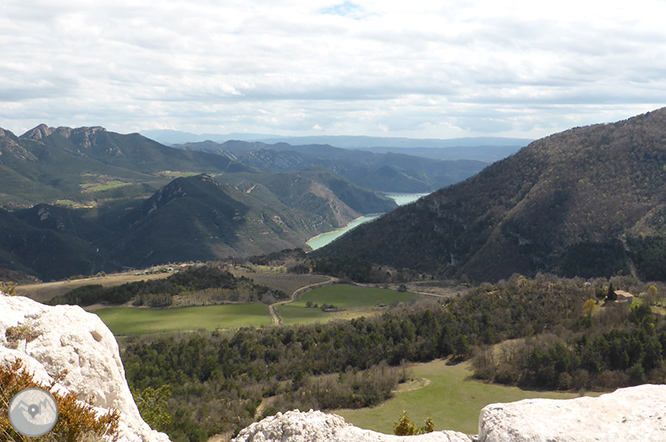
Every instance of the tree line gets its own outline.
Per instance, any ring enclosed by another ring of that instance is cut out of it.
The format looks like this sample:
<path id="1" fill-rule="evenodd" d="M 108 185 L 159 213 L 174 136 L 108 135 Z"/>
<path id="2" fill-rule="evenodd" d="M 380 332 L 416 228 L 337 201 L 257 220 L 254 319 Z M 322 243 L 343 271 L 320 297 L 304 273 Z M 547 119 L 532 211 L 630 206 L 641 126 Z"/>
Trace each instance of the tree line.
<path id="1" fill-rule="evenodd" d="M 56 297 L 49 302 L 53 305 L 68 304 L 86 306 L 98 303 L 104 303 L 119 305 L 132 301 L 135 306 L 146 305 L 152 307 L 165 307 L 171 305 L 173 296 L 212 289 L 216 289 L 215 295 L 217 300 L 221 302 L 227 301 L 240 302 L 261 302 L 265 299 L 276 300 L 288 299 L 287 293 L 254 283 L 251 279 L 242 276 L 237 278 L 232 274 L 216 265 L 210 264 L 205 266 L 190 267 L 163 279 L 145 280 L 124 284 L 112 287 L 104 287 L 100 285 L 88 285 L 74 289 L 67 293 Z"/>

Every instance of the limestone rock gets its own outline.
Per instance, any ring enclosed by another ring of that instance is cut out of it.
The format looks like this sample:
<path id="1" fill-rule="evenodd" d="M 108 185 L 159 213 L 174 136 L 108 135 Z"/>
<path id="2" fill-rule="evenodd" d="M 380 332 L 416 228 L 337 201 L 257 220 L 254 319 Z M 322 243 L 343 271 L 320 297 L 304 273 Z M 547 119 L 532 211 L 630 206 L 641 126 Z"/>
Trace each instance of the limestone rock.
<path id="1" fill-rule="evenodd" d="M 76 306 L 47 306 L 23 297 L 11 297 L 0 294 L 0 364 L 5 365 L 21 358 L 29 372 L 33 373 L 37 381 L 48 384 L 52 379 L 52 375 L 65 369 L 69 372 L 60 384 L 56 384 L 55 389 L 61 392 L 72 391 L 81 399 L 93 398 L 93 404 L 100 411 L 116 408 L 121 414 L 120 430 L 122 442 L 169 442 L 165 434 L 154 431 L 142 420 L 125 379 L 125 374 L 115 337 L 98 317 Z M 9 340 L 5 330 L 10 327 L 19 327 L 22 332 L 12 334 Z"/>
<path id="2" fill-rule="evenodd" d="M 596 398 L 584 397 L 568 400 L 533 399 L 504 404 L 490 404 L 481 411 L 479 426 L 479 442 L 629 442 L 662 442 L 666 440 L 666 385 L 643 385 L 622 389 Z"/>
<path id="3" fill-rule="evenodd" d="M 435 432 L 417 436 L 400 436 L 388 435 L 358 428 L 346 423 L 342 417 L 317 411 L 302 412 L 294 410 L 284 413 L 280 413 L 257 422 L 242 430 L 232 442 L 400 442 L 473 442 L 470 437 L 462 433 L 450 431 Z"/>

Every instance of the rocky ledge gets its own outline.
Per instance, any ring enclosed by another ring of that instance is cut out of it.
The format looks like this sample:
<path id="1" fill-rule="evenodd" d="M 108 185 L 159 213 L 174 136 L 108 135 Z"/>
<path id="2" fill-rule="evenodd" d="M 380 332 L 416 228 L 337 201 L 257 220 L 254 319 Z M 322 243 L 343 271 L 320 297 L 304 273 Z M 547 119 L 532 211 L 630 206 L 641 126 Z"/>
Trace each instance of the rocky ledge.
<path id="1" fill-rule="evenodd" d="M 268 417 L 242 430 L 232 442 L 374 442 L 396 442 L 400 441 L 409 442 L 473 442 L 472 438 L 462 433 L 451 431 L 440 431 L 418 436 L 398 436 L 388 435 L 358 428 L 346 423 L 342 417 L 317 411 L 307 412 L 291 411 L 283 414 L 279 413 L 274 416 Z"/>
<path id="2" fill-rule="evenodd" d="M 169 438 L 165 434 L 154 431 L 142 420 L 125 378 L 125 374 L 115 337 L 97 315 L 91 314 L 76 306 L 46 306 L 24 297 L 10 297 L 0 293 L 0 365 L 5 366 L 19 359 L 38 382 L 46 385 L 52 382 L 52 375 L 63 370 L 67 370 L 67 376 L 53 388 L 60 393 L 74 392 L 81 399 L 92 398 L 97 411 L 103 414 L 111 408 L 120 411 L 120 442 L 168 442 Z M 11 333 L 9 338 L 6 332 L 11 327 L 24 330 L 18 338 Z"/>
<path id="3" fill-rule="evenodd" d="M 479 426 L 479 442 L 628 442 L 632 441 L 649 442 L 666 442 L 666 385 L 642 385 L 635 387 L 620 389 L 596 398 L 584 397 L 568 400 L 558 400 L 536 399 L 519 401 L 514 403 L 488 405 L 481 412 Z"/>

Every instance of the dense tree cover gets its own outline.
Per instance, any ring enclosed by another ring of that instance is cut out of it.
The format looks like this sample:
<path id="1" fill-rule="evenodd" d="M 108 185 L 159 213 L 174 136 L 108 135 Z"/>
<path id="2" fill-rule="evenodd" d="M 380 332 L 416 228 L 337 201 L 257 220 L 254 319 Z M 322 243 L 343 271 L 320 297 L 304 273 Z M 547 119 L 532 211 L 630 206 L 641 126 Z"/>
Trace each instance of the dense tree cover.
<path id="1" fill-rule="evenodd" d="M 382 362 L 376 365 L 364 364 L 365 370 L 339 363 L 329 368 L 322 359 L 313 365 L 313 350 L 316 346 L 311 335 L 305 339 L 296 339 L 304 331 L 289 328 L 287 333 L 270 333 L 269 329 L 261 330 L 243 329 L 230 338 L 214 333 L 209 335 L 199 334 L 183 339 L 161 338 L 151 343 L 131 342 L 123 354 L 128 381 L 141 396 L 169 384 L 173 397 L 168 401 L 170 417 L 164 427 L 174 441 L 202 441 L 214 434 L 230 430 L 238 431 L 259 417 L 295 408 L 307 409 L 354 408 L 376 405 L 388 398 L 400 379 L 400 371 Z M 257 416 L 258 408 L 264 397 L 275 397 L 269 408 Z M 332 339 L 325 348 L 333 349 Z M 301 363 L 306 360 L 311 361 L 306 367 Z"/>
<path id="2" fill-rule="evenodd" d="M 255 329 L 243 329 L 231 334 L 218 333 L 130 340 L 123 354 L 128 379 L 133 388 L 140 390 L 171 385 L 173 396 L 168 403 L 173 422 L 168 431 L 174 440 L 202 440 L 207 436 L 223 430 L 239 429 L 265 414 L 295 408 L 318 408 L 355 407 L 376 404 L 387 398 L 400 373 L 395 368 L 405 361 L 425 361 L 448 356 L 467 358 L 478 348 L 508 340 L 545 340 L 544 336 L 568 336 L 587 328 L 590 320 L 583 315 L 587 301 L 607 291 L 608 280 L 559 279 L 551 276 L 540 275 L 534 279 L 515 277 L 497 284 L 483 284 L 461 298 L 444 301 L 422 301 L 401 305 L 380 316 L 305 326 Z M 605 334 L 620 324 L 643 324 L 645 315 L 640 310 L 620 321 L 613 314 L 619 309 L 607 308 L 609 313 L 593 317 Z M 639 293 L 646 290 L 646 285 L 627 277 L 612 279 L 617 288 Z M 643 334 L 610 336 L 621 345 L 643 339 Z M 551 387 L 550 381 L 537 372 L 529 385 Z M 255 416 L 262 398 L 277 396 L 269 408 Z M 659 366 L 663 354 L 654 353 L 650 367 Z M 627 349 L 629 369 L 640 359 L 633 359 L 633 350 Z M 532 357 L 533 365 L 543 364 L 538 353 Z M 656 347 L 656 343 L 643 340 L 640 345 Z M 662 333 L 661 326 L 655 321 L 655 333 Z M 572 379 L 578 369 L 572 365 Z M 546 355 L 552 351 L 544 346 Z M 620 379 L 625 386 L 631 382 Z"/>
<path id="3" fill-rule="evenodd" d="M 249 257 L 247 260 L 251 263 L 257 265 L 284 265 L 292 261 L 302 261 L 306 259 L 306 254 L 304 250 L 300 248 L 294 249 L 287 249 L 267 254 Z"/>
<path id="4" fill-rule="evenodd" d="M 474 359 L 475 373 L 477 377 L 503 383 L 528 387 L 569 390 L 574 389 L 598 389 L 615 388 L 649 382 L 666 383 L 666 324 L 662 317 L 652 313 L 649 293 L 657 290 L 651 285 L 642 303 L 632 307 L 627 303 L 617 303 L 607 297 L 604 301 L 587 300 L 582 311 L 572 316 L 577 319 L 564 327 L 557 327 L 538 335 L 526 335 L 528 339 L 522 339 L 502 344 L 497 348 L 478 350 Z M 614 285 L 610 283 L 608 293 Z"/>
<path id="5" fill-rule="evenodd" d="M 646 280 L 666 280 L 666 237 L 662 236 L 647 236 L 643 237 L 631 237 L 627 239 L 632 252 L 632 258 L 641 277 Z"/>
<path id="6" fill-rule="evenodd" d="M 332 256 L 314 260 L 312 271 L 315 273 L 334 276 L 344 280 L 349 280 L 360 283 L 385 283 L 387 282 L 400 283 L 412 280 L 419 279 L 421 276 L 418 272 L 407 269 L 393 269 L 389 267 L 377 266 L 366 260 L 352 256 Z"/>
<path id="7" fill-rule="evenodd" d="M 259 302 L 265 297 L 272 299 L 287 299 L 287 295 L 283 292 L 271 289 L 267 287 L 255 284 L 249 279 L 244 277 L 236 278 L 232 274 L 213 265 L 207 265 L 198 267 L 191 267 L 183 271 L 178 272 L 164 279 L 147 280 L 129 283 L 113 287 L 104 287 L 100 285 L 89 285 L 77 288 L 52 300 L 50 304 L 73 304 L 85 306 L 101 302 L 112 304 L 122 304 L 133 300 L 135 305 L 148 305 L 152 307 L 162 307 L 170 305 L 172 296 L 189 292 L 195 292 L 210 289 L 218 289 L 215 294 L 220 302 L 228 301 L 241 302 Z"/>
<path id="8" fill-rule="evenodd" d="M 499 382 L 542 388 L 592 388 L 598 386 L 623 386 L 646 381 L 665 382 L 666 327 L 645 303 L 634 308 L 609 302 L 606 307 L 597 307 L 612 287 L 646 295 L 645 300 L 659 301 L 659 293 L 665 291 L 663 286 L 650 286 L 630 277 L 590 280 L 560 278 L 539 274 L 534 280 L 516 276 L 496 284 L 483 284 L 459 299 L 443 301 L 421 301 L 402 305 L 376 317 L 295 327 L 244 329 L 228 334 L 217 333 L 130 340 L 123 354 L 129 382 L 137 392 L 170 384 L 173 394 L 169 402 L 170 424 L 166 427 L 173 440 L 201 440 L 223 430 L 239 430 L 258 417 L 289 409 L 359 407 L 377 404 L 389 397 L 400 376 L 397 366 L 406 361 L 424 361 L 450 356 L 462 359 L 476 353 L 474 361 L 477 376 Z M 268 407 L 257 410 L 264 398 L 272 397 Z M 491 350 L 489 346 L 501 342 L 500 346 Z"/>

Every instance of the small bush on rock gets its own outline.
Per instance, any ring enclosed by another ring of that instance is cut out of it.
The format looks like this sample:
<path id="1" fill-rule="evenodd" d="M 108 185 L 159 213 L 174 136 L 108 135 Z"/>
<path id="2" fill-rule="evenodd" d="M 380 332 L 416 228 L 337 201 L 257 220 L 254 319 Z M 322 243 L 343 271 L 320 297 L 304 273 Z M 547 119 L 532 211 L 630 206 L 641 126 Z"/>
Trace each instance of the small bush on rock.
<path id="1" fill-rule="evenodd" d="M 55 382 L 48 386 L 42 385 L 34 380 L 32 375 L 25 371 L 22 361 L 18 360 L 6 367 L 0 366 L 0 440 L 5 441 L 26 442 L 30 441 L 39 442 L 72 442 L 105 440 L 101 436 L 107 436 L 106 440 L 117 441 L 118 437 L 118 424 L 120 416 L 117 410 L 112 410 L 102 416 L 98 416 L 91 404 L 80 402 L 75 394 L 71 393 L 64 395 L 51 391 L 58 406 L 58 421 L 51 432 L 39 438 L 28 438 L 17 433 L 12 427 L 8 417 L 8 410 L 10 401 L 18 392 L 27 388 L 42 388 L 46 390 L 51 390 Z"/>
<path id="2" fill-rule="evenodd" d="M 424 427 L 416 427 L 416 426 L 407 415 L 405 410 L 399 416 L 399 420 L 394 422 L 394 434 L 399 436 L 416 435 L 422 434 L 429 433 L 434 431 L 434 424 L 431 418 L 426 418 Z"/>

